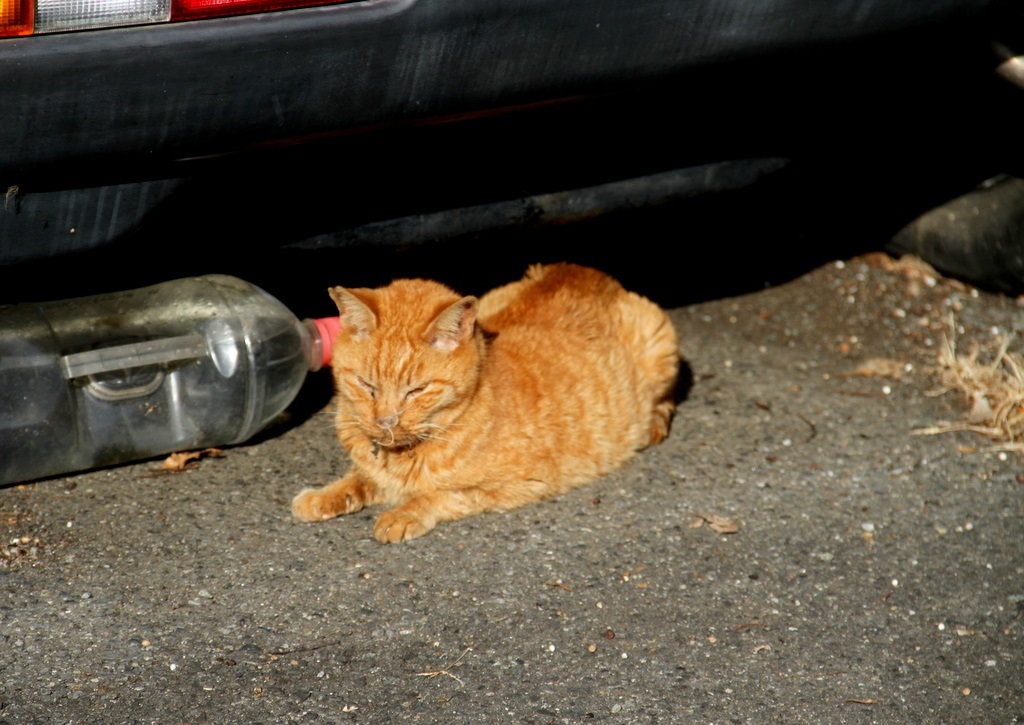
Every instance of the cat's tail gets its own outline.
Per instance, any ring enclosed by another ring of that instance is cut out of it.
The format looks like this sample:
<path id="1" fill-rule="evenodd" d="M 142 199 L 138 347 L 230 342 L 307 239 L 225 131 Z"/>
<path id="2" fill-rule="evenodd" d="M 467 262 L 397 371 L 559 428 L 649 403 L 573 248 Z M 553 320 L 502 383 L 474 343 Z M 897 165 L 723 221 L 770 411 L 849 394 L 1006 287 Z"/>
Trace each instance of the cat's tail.
<path id="1" fill-rule="evenodd" d="M 657 305 L 641 295 L 627 291 L 620 301 L 621 331 L 624 344 L 636 362 L 644 395 L 652 404 L 649 444 L 656 444 L 667 436 L 671 419 L 675 411 L 675 394 L 680 365 L 680 357 L 676 332 L 668 315 Z"/>

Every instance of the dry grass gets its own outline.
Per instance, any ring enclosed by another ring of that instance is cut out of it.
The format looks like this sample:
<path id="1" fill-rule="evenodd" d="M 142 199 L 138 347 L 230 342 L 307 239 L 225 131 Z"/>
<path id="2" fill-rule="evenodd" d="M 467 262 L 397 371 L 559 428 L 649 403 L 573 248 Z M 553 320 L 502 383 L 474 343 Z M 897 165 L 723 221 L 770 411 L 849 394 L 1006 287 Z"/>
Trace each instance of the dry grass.
<path id="1" fill-rule="evenodd" d="M 918 434 L 927 435 L 958 431 L 970 431 L 987 437 L 995 442 L 984 450 L 1013 451 L 1024 453 L 1024 387 L 1024 357 L 1008 350 L 1012 339 L 1000 337 L 996 338 L 995 352 L 985 357 L 976 344 L 965 353 L 958 351 L 953 324 L 939 353 L 938 376 L 942 387 L 933 394 L 940 395 L 957 391 L 964 401 L 967 412 L 964 421 L 952 423 L 946 422 L 914 431 Z"/>

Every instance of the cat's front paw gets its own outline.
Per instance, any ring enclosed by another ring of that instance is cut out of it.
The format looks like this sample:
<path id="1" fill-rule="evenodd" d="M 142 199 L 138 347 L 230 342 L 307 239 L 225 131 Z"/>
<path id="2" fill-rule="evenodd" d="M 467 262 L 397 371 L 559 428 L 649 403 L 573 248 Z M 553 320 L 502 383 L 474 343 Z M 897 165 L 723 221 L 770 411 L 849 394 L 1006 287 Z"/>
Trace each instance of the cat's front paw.
<path id="1" fill-rule="evenodd" d="M 434 523 L 426 522 L 414 514 L 400 509 L 393 509 L 382 514 L 375 523 L 374 534 L 375 539 L 382 543 L 395 543 L 416 538 L 428 533 L 434 527 Z"/>
<path id="2" fill-rule="evenodd" d="M 292 505 L 292 512 L 295 517 L 303 521 L 310 522 L 325 521 L 337 516 L 338 512 L 332 510 L 327 499 L 322 493 L 321 489 L 305 488 L 293 498 Z"/>
<path id="3" fill-rule="evenodd" d="M 306 488 L 295 496 L 292 502 L 292 511 L 294 516 L 302 521 L 311 522 L 326 521 L 339 515 L 353 513 L 362 509 L 366 502 L 364 492 L 358 484 L 352 484 L 342 480 L 321 488 Z"/>

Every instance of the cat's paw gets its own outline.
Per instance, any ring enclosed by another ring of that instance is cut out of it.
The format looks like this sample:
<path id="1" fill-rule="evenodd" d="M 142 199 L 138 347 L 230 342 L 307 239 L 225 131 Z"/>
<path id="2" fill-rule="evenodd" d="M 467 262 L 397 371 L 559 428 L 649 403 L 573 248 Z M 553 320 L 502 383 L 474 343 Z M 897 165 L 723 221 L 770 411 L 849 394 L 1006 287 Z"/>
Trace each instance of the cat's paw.
<path id="1" fill-rule="evenodd" d="M 433 523 L 426 522 L 412 513 L 398 509 L 393 509 L 382 514 L 375 523 L 374 534 L 375 539 L 382 543 L 395 543 L 416 538 L 428 533 L 434 527 Z"/>
<path id="2" fill-rule="evenodd" d="M 292 511 L 294 516 L 302 521 L 311 522 L 326 521 L 339 515 L 351 513 L 362 509 L 364 504 L 363 499 L 356 490 L 338 490 L 328 486 L 323 488 L 308 488 L 303 490 L 295 496 L 292 502 Z"/>
<path id="3" fill-rule="evenodd" d="M 666 400 L 658 404 L 655 408 L 652 415 L 650 431 L 650 446 L 659 443 L 668 436 L 670 426 L 670 422 L 675 411 L 675 405 L 673 400 Z"/>
<path id="4" fill-rule="evenodd" d="M 292 512 L 295 517 L 303 521 L 312 522 L 328 520 L 336 516 L 338 512 L 333 512 L 326 504 L 325 498 L 322 494 L 320 489 L 306 488 L 294 497 L 292 504 Z"/>

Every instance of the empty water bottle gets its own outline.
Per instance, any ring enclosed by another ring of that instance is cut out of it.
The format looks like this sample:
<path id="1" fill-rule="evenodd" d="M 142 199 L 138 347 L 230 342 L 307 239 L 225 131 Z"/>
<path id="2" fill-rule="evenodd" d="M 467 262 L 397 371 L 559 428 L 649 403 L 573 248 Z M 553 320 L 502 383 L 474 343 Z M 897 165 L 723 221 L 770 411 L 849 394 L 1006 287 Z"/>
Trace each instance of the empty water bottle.
<path id="1" fill-rule="evenodd" d="M 308 373 L 329 363 L 331 344 L 337 330 L 337 317 L 301 321 L 279 301 L 252 284 L 222 274 L 183 279 L 131 291 L 43 303 L 0 306 L 0 485 L 151 457 L 172 452 L 240 443 L 259 431 L 291 403 Z"/>

